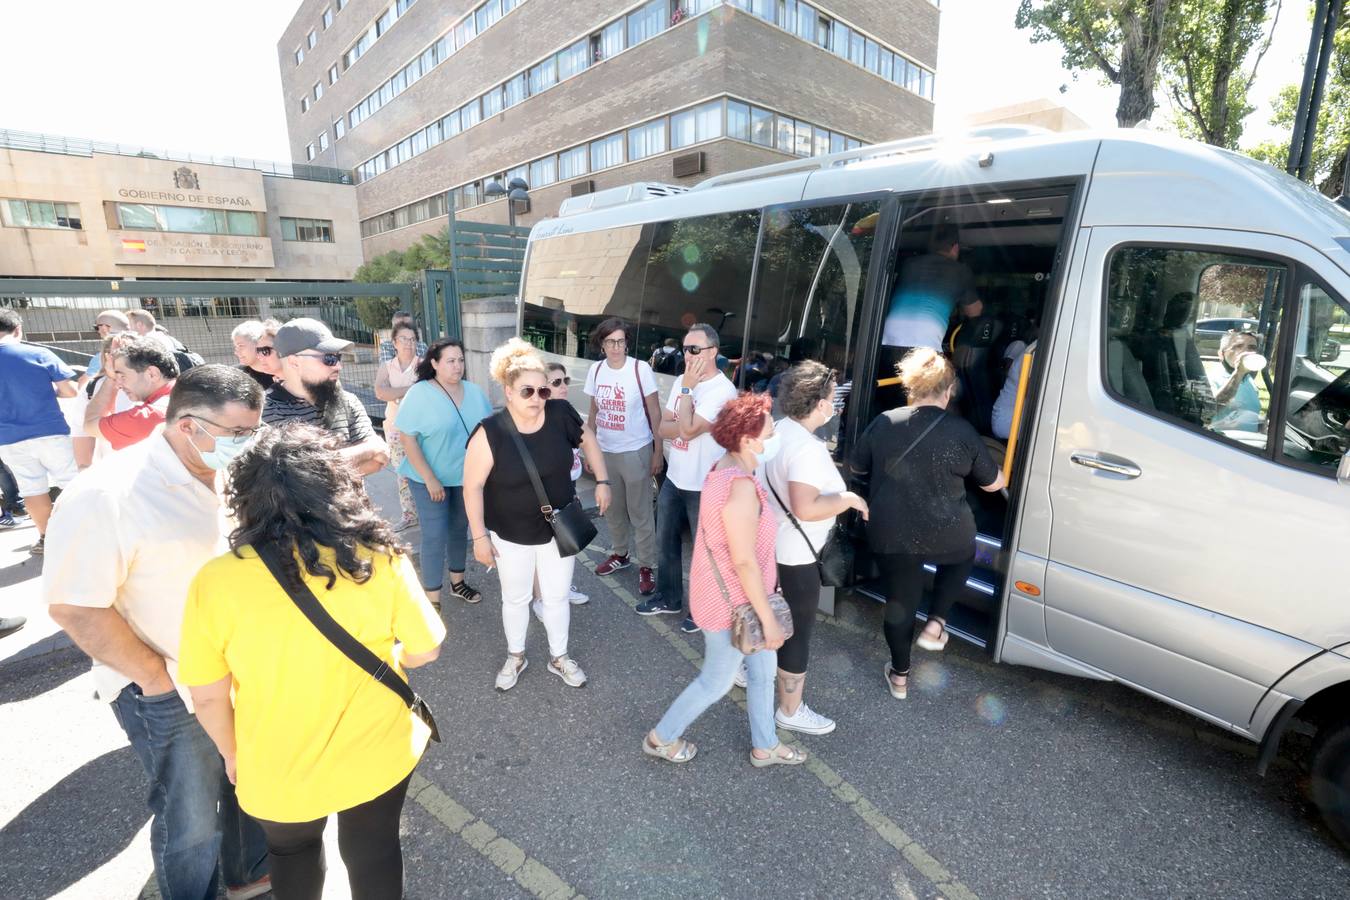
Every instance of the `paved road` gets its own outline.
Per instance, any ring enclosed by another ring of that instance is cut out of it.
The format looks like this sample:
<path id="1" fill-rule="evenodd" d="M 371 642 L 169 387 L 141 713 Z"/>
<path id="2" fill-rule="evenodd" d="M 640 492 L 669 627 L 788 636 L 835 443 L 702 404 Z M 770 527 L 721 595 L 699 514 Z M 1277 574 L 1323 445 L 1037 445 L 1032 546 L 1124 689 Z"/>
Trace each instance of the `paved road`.
<path id="1" fill-rule="evenodd" d="M 802 739 L 814 761 L 802 769 L 751 769 L 740 691 L 714 707 L 690 730 L 702 753 L 692 764 L 677 768 L 642 756 L 640 737 L 696 672 L 702 641 L 673 632 L 674 619 L 634 615 L 635 571 L 602 580 L 582 566 L 575 581 L 593 602 L 574 611 L 571 651 L 592 678 L 586 689 L 568 689 L 545 670 L 547 651 L 537 624 L 530 635 L 530 667 L 515 690 L 498 695 L 491 682 L 504 653 L 495 580 L 473 566 L 470 577 L 486 594 L 481 605 L 446 604 L 449 635 L 441 660 L 414 676 L 435 710 L 446 742 L 433 747 L 420 767 L 404 822 L 409 897 L 982 897 L 1345 897 L 1350 861 L 1317 824 L 1294 765 L 1281 764 L 1264 780 L 1254 775 L 1253 747 L 1124 689 L 989 663 L 980 652 L 953 644 L 943 655 L 922 654 L 909 700 L 897 703 L 884 691 L 878 607 L 866 601 L 843 600 L 838 616 L 817 626 L 808 691 L 811 705 L 841 722 L 834 735 Z M 140 773 L 108 711 L 92 700 L 86 662 L 38 620 L 0 647 L 0 730 L 7 789 L 0 797 L 0 897 L 135 898 L 150 876 Z M 36 567 L 20 551 L 28 537 L 0 533 L 0 611 L 34 605 Z M 345 897 L 336 856 L 331 857 L 329 897 Z"/>

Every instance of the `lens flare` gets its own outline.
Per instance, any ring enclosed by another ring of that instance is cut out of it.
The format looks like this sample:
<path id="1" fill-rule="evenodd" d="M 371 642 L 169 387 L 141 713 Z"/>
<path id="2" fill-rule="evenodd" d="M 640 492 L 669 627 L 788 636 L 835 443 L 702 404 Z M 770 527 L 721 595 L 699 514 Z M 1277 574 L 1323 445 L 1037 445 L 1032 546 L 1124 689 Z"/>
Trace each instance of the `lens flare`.
<path id="1" fill-rule="evenodd" d="M 1004 724 L 1008 716 L 1006 704 L 998 697 L 992 694 L 986 693 L 978 697 L 975 704 L 975 708 L 978 715 L 989 724 L 997 726 Z"/>
<path id="2" fill-rule="evenodd" d="M 682 249 L 682 257 L 687 264 L 692 266 L 698 263 L 701 257 L 701 249 L 695 244 L 687 244 Z"/>
<path id="3" fill-rule="evenodd" d="M 931 692 L 940 692 L 946 688 L 950 682 L 951 678 L 949 671 L 941 663 L 933 662 L 923 662 L 914 667 L 912 680 L 916 687 Z"/>
<path id="4" fill-rule="evenodd" d="M 700 282 L 699 276 L 695 272 L 689 271 L 684 273 L 680 280 L 682 287 L 688 292 L 693 293 L 698 289 Z"/>

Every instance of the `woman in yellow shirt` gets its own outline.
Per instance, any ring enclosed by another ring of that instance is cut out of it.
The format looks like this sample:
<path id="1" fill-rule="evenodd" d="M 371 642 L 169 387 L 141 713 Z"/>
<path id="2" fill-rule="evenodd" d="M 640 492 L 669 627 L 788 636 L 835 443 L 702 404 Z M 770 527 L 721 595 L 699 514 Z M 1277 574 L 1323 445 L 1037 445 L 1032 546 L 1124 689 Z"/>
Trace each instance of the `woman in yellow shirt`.
<path id="1" fill-rule="evenodd" d="M 435 660 L 446 630 L 421 590 L 415 571 L 389 525 L 373 510 L 358 473 L 340 460 L 334 439 L 314 427 L 295 425 L 265 430 L 233 464 L 227 505 L 238 526 L 229 539 L 232 551 L 205 564 L 188 590 L 179 660 L 179 679 L 190 687 L 197 717 L 219 749 L 244 811 L 258 820 L 266 836 L 274 895 L 280 900 L 320 897 L 324 872 L 322 835 L 328 814 L 338 813 L 339 845 L 355 897 L 401 898 L 403 870 L 398 821 L 411 774 L 427 745 L 429 729 L 390 688 L 376 681 L 328 640 L 304 614 L 254 549 L 277 550 L 283 578 L 307 585 L 335 622 L 398 673 Z"/>

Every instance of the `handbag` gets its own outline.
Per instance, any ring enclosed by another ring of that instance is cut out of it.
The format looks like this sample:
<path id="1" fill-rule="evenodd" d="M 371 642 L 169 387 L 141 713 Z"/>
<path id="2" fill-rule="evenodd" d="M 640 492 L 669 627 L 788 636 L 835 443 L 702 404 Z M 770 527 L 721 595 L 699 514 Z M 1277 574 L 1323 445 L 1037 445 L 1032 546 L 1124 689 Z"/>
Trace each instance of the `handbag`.
<path id="1" fill-rule="evenodd" d="M 507 428 L 524 463 L 540 504 L 540 510 L 553 532 L 561 556 L 566 557 L 574 556 L 581 552 L 598 534 L 597 528 L 582 506 L 581 501 L 574 495 L 569 503 L 560 509 L 555 509 L 549 502 L 536 466 L 509 413 L 503 413 Z"/>
<path id="2" fill-rule="evenodd" d="M 324 637 L 350 660 L 398 696 L 408 708 L 429 727 L 431 740 L 439 743 L 441 739 L 433 714 L 424 700 L 383 660 L 349 633 L 325 610 L 309 587 L 302 579 L 297 591 L 287 587 L 280 557 L 274 545 L 254 547 L 259 557 L 275 580 L 281 585 L 296 606 Z"/>
<path id="3" fill-rule="evenodd" d="M 854 559 L 854 549 L 852 543 L 841 531 L 839 524 L 833 525 L 818 553 L 799 522 L 774 488 L 766 472 L 764 481 L 789 520 L 799 532 L 815 559 L 822 586 L 837 588 L 847 586 Z"/>
<path id="4" fill-rule="evenodd" d="M 705 538 L 703 544 L 710 566 L 722 595 L 731 612 L 731 643 L 738 651 L 747 655 L 766 648 L 763 625 L 752 604 L 733 605 L 728 590 Z M 767 597 L 771 612 L 783 633 L 785 640 L 791 637 L 794 631 L 791 610 L 780 591 L 774 590 Z"/>

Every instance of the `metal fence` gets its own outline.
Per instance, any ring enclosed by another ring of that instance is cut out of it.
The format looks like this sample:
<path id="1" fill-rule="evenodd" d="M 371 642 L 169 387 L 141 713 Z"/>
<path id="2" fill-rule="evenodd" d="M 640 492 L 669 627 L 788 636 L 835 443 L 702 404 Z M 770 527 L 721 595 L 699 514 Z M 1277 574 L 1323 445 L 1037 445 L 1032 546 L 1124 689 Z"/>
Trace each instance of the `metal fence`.
<path id="1" fill-rule="evenodd" d="M 452 264 L 451 271 L 454 281 L 455 302 L 478 298 L 516 294 L 519 288 L 529 229 L 521 226 L 507 226 L 455 220 L 450 228 Z"/>

